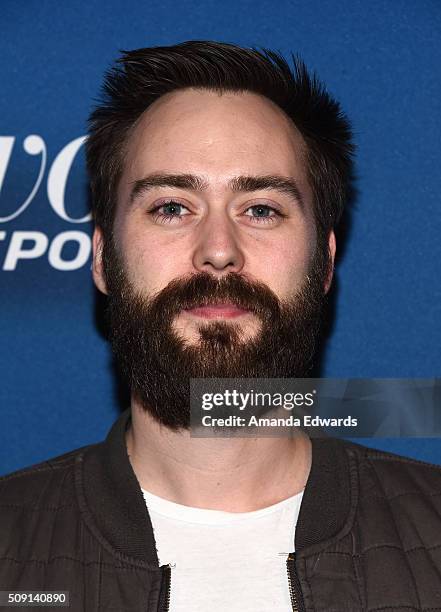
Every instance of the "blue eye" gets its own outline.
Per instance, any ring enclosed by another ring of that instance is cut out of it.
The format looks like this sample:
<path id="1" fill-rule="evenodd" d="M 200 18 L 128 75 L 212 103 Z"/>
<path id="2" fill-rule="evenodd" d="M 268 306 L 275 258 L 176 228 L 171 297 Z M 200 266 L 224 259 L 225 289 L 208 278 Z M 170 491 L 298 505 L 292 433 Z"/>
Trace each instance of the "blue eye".
<path id="1" fill-rule="evenodd" d="M 261 223 L 273 223 L 276 219 L 276 217 L 284 217 L 285 215 L 269 205 L 258 204 L 252 206 L 248 208 L 246 212 L 254 210 L 257 212 L 257 215 L 245 215 L 252 218 L 254 222 Z M 275 214 L 270 215 L 271 211 Z"/>
<path id="2" fill-rule="evenodd" d="M 191 213 L 185 205 L 173 200 L 169 200 L 161 203 L 147 213 L 152 216 L 154 220 L 163 223 L 169 223 L 175 220 L 182 221 L 184 217 Z M 286 215 L 271 206 L 263 204 L 256 204 L 251 206 L 245 211 L 244 215 L 252 220 L 253 223 L 262 224 L 268 224 L 273 223 L 278 219 L 286 217 Z M 256 214 L 247 214 L 249 211 L 255 211 Z M 187 213 L 182 214 L 185 210 Z"/>
<path id="3" fill-rule="evenodd" d="M 182 220 L 182 215 L 178 214 L 181 209 L 188 210 L 184 205 L 176 201 L 170 200 L 171 201 L 164 202 L 150 211 L 149 210 L 149 214 L 153 216 L 154 220 L 160 220 L 160 222 L 169 222 L 173 219 Z M 159 212 L 161 209 L 168 210 L 168 212 Z"/>

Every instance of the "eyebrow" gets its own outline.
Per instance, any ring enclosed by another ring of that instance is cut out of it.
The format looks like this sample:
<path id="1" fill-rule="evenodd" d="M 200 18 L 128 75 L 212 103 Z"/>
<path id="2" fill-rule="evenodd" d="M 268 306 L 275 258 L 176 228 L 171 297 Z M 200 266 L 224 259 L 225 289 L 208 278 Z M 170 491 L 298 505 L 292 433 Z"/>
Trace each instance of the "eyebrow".
<path id="1" fill-rule="evenodd" d="M 285 194 L 296 200 L 303 210 L 305 209 L 304 199 L 296 181 L 294 178 L 277 175 L 264 175 L 252 176 L 242 175 L 231 178 L 227 184 L 228 188 L 234 192 L 249 192 L 261 190 L 270 190 Z M 201 177 L 193 174 L 179 174 L 155 173 L 132 182 L 132 187 L 129 199 L 131 203 L 140 196 L 155 188 L 162 187 L 167 187 L 184 189 L 198 191 L 206 191 L 209 187 L 209 183 Z"/>

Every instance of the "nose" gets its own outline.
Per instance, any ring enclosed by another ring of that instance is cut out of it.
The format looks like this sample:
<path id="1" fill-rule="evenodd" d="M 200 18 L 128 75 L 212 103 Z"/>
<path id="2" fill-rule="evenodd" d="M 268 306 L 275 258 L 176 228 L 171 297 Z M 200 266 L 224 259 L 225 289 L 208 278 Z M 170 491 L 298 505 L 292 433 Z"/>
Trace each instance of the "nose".
<path id="1" fill-rule="evenodd" d="M 240 272 L 244 265 L 244 255 L 239 243 L 238 229 L 226 211 L 210 211 L 202 224 L 198 228 L 200 232 L 195 244 L 193 254 L 193 265 L 198 271 L 210 273 L 219 276 L 232 272 Z"/>

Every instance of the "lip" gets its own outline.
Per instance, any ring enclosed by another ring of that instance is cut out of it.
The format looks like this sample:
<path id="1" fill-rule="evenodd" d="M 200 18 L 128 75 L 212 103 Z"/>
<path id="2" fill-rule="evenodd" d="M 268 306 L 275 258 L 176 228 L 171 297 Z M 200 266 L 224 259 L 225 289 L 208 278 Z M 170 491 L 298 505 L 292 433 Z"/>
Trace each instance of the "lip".
<path id="1" fill-rule="evenodd" d="M 217 304 L 201 306 L 186 310 L 186 312 L 199 317 L 211 319 L 220 318 L 235 318 L 249 313 L 249 311 L 238 307 L 233 304 L 227 303 Z"/>

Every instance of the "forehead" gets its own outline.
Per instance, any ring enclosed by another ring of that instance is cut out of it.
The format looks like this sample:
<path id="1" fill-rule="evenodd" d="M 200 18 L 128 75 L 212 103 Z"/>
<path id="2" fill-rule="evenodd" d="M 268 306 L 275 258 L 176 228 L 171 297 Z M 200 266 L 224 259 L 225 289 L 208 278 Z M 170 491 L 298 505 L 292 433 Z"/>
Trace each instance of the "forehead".
<path id="1" fill-rule="evenodd" d="M 189 88 L 169 93 L 159 98 L 143 113 L 134 126 L 128 138 L 124 159 L 124 169 L 119 191 L 125 191 L 129 183 L 151 172 L 169 172 L 192 173 L 205 176 L 213 189 L 222 189 L 229 177 L 237 175 L 276 174 L 295 177 L 305 192 L 309 191 L 306 178 L 305 143 L 300 133 L 287 115 L 268 98 L 249 92 L 229 92 L 221 93 L 200 89 Z"/>

